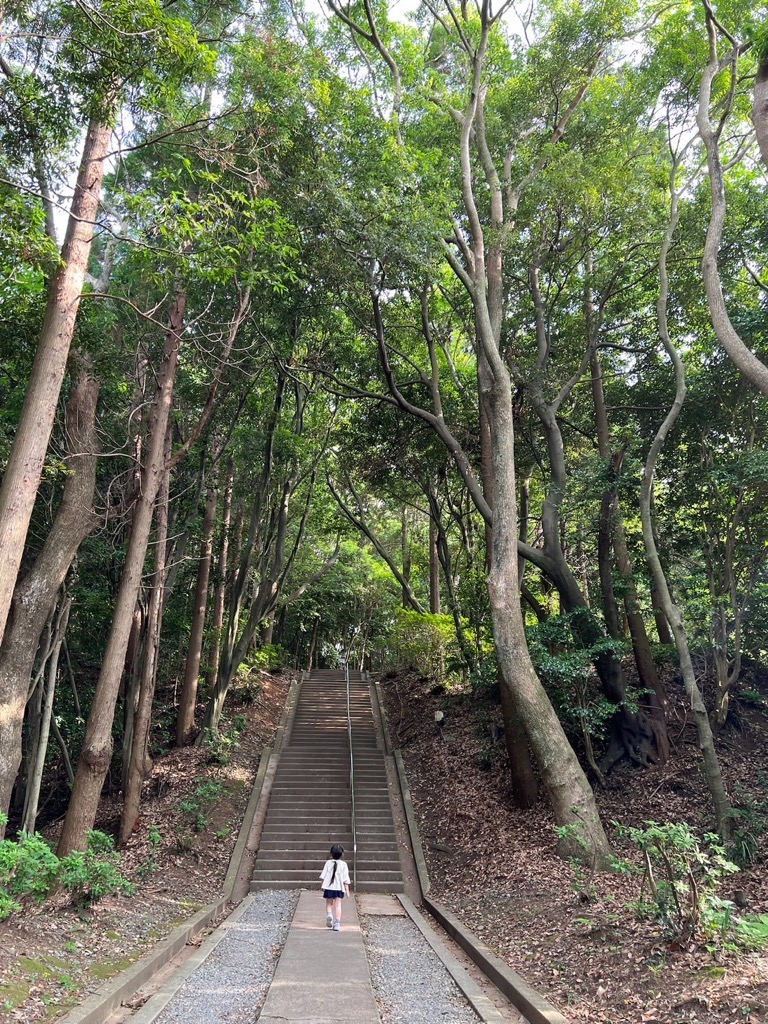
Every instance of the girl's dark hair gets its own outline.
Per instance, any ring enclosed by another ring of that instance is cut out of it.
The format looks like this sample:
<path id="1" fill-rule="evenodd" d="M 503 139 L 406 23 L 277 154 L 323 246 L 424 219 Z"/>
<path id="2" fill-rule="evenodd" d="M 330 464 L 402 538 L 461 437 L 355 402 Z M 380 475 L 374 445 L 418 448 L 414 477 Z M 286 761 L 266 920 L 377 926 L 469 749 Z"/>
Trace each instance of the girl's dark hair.
<path id="1" fill-rule="evenodd" d="M 344 848 L 339 844 L 334 844 L 330 850 L 331 857 L 334 859 L 334 866 L 329 888 L 333 889 L 333 885 L 335 880 L 337 867 L 337 862 L 344 852 Z"/>

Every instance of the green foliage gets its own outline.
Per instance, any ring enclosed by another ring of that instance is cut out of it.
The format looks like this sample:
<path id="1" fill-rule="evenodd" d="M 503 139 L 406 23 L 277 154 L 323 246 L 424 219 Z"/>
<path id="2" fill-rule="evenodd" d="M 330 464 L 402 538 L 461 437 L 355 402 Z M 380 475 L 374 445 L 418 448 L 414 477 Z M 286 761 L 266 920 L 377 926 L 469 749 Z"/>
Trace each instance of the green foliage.
<path id="1" fill-rule="evenodd" d="M 396 611 L 394 626 L 387 640 L 388 653 L 395 664 L 411 668 L 420 674 L 441 684 L 449 683 L 450 677 L 449 665 L 460 661 L 460 653 L 457 642 L 454 619 L 447 615 L 422 614 L 401 608 Z"/>
<path id="2" fill-rule="evenodd" d="M 594 667 L 594 661 L 600 654 L 611 652 L 621 656 L 625 645 L 606 636 L 587 609 L 578 609 L 571 613 L 549 617 L 544 621 L 526 629 L 531 655 L 539 676 L 545 684 L 561 720 L 586 741 L 600 742 L 606 739 L 609 723 L 620 706 L 603 695 Z"/>
<path id="3" fill-rule="evenodd" d="M 114 891 L 131 892 L 132 887 L 120 872 L 120 856 L 115 850 L 112 838 L 98 831 L 89 831 L 87 851 L 75 851 L 60 860 L 41 835 L 22 833 L 16 841 L 0 840 L 0 921 L 21 908 L 18 900 L 28 895 L 36 902 L 43 902 L 58 885 L 70 893 L 77 903 L 92 902 Z"/>
<path id="4" fill-rule="evenodd" d="M 733 826 L 728 849 L 729 856 L 740 867 L 747 867 L 753 863 L 757 856 L 761 839 L 764 835 L 768 826 L 768 803 L 764 794 L 758 795 L 737 786 L 732 812 Z"/>
<path id="5" fill-rule="evenodd" d="M 225 766 L 230 763 L 232 753 L 239 743 L 240 738 L 247 727 L 247 717 L 240 715 L 235 715 L 231 723 L 221 722 L 218 730 L 204 729 L 203 744 L 209 751 L 209 761 L 214 764 Z"/>
<path id="6" fill-rule="evenodd" d="M 595 872 L 594 865 L 588 864 L 588 844 L 584 836 L 583 831 L 578 822 L 573 822 L 554 827 L 561 850 L 569 852 L 572 877 L 572 888 L 583 902 L 593 902 L 597 895 L 597 891 L 594 881 Z"/>
<path id="7" fill-rule="evenodd" d="M 149 828 L 148 833 L 148 837 L 150 844 L 150 854 L 146 860 L 137 868 L 137 876 L 141 878 L 158 870 L 157 853 L 162 842 L 162 835 L 156 825 L 152 824 Z"/>
<path id="8" fill-rule="evenodd" d="M 270 671 L 282 668 L 288 663 L 288 652 L 278 644 L 264 644 L 259 647 L 249 655 L 245 667 L 249 667 L 265 671 Z"/>
<path id="9" fill-rule="evenodd" d="M 736 916 L 731 913 L 729 923 L 736 933 L 736 943 L 741 949 L 763 951 L 768 945 L 768 914 L 754 915 L 749 914 Z"/>
<path id="10" fill-rule="evenodd" d="M 182 815 L 182 822 L 180 834 L 183 838 L 190 826 L 193 833 L 199 833 L 205 830 L 208 824 L 207 812 L 210 807 L 217 802 L 224 786 L 220 780 L 210 779 L 199 784 L 191 795 L 181 800 L 178 805 Z"/>
<path id="11" fill-rule="evenodd" d="M 31 895 L 36 902 L 43 902 L 60 872 L 60 863 L 48 844 L 39 834 L 21 833 L 17 843 L 18 859 L 14 867 L 13 878 L 9 889 L 16 895 Z"/>
<path id="12" fill-rule="evenodd" d="M 90 830 L 88 834 L 88 843 L 86 851 L 73 851 L 61 860 L 58 875 L 58 881 L 65 890 L 71 893 L 74 903 L 87 904 L 115 891 L 130 894 L 134 891 L 134 886 L 126 880 L 120 871 L 120 854 L 115 850 L 113 838 L 97 830 Z"/>
<path id="13" fill-rule="evenodd" d="M 728 859 L 717 835 L 707 834 L 701 842 L 687 823 L 659 823 L 647 821 L 644 828 L 616 825 L 618 835 L 632 842 L 642 853 L 643 865 L 641 889 L 635 909 L 640 915 L 649 914 L 660 921 L 668 937 L 681 945 L 722 931 L 724 907 L 728 904 L 717 894 L 723 880 L 740 869 Z M 648 888 L 648 898 L 644 896 L 646 884 Z"/>

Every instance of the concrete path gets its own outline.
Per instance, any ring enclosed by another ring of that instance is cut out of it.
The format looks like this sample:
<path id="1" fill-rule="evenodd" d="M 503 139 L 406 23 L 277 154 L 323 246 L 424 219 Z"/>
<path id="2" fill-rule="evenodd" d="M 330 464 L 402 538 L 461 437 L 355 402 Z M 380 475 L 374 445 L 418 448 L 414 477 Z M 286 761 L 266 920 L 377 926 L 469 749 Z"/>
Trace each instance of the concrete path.
<path id="1" fill-rule="evenodd" d="M 325 924 L 325 902 L 318 891 L 301 891 L 285 945 L 259 1019 L 259 1024 L 380 1024 L 380 1018 L 373 995 L 368 964 L 355 905 L 354 897 L 343 901 L 342 932 L 333 932 Z"/>

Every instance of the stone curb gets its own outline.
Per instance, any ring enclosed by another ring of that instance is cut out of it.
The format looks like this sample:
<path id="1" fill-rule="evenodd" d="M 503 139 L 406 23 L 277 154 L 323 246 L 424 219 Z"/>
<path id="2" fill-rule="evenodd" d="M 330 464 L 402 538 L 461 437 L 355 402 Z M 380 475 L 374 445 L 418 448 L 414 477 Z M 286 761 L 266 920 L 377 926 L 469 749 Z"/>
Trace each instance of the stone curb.
<path id="1" fill-rule="evenodd" d="M 397 893 L 398 899 L 413 922 L 429 945 L 436 954 L 483 1024 L 505 1024 L 506 1020 L 474 980 L 460 964 L 428 924 L 408 897 Z"/>
<path id="2" fill-rule="evenodd" d="M 255 897 L 249 894 L 220 926 L 205 939 L 197 950 L 188 957 L 180 968 L 176 970 L 161 988 L 150 997 L 146 1004 L 130 1017 L 131 1024 L 153 1024 L 186 981 L 207 959 L 226 936 L 228 926 L 236 922 L 246 911 Z"/>
<path id="3" fill-rule="evenodd" d="M 502 960 L 494 954 L 449 910 L 426 896 L 423 903 L 435 919 L 464 950 L 480 969 L 532 1024 L 570 1024 L 567 1018 L 541 996 Z"/>
<path id="4" fill-rule="evenodd" d="M 409 788 L 401 751 L 397 748 L 394 752 L 394 759 L 397 771 L 414 858 L 416 865 L 421 894 L 423 900 L 431 889 L 431 885 L 415 813 Z"/>
<path id="5" fill-rule="evenodd" d="M 395 748 L 394 755 L 421 889 L 423 905 L 452 938 L 460 945 L 477 966 L 489 979 L 532 1024 L 570 1024 L 567 1018 L 541 996 L 502 960 L 496 956 L 449 910 L 429 897 L 431 886 L 401 751 Z"/>
<path id="6" fill-rule="evenodd" d="M 290 712 L 295 702 L 298 685 L 292 681 L 276 733 L 275 746 L 263 749 L 252 791 L 224 881 L 224 892 L 221 898 L 205 907 L 175 929 L 149 953 L 131 966 L 103 984 L 77 1007 L 60 1019 L 60 1024 L 104 1024 L 111 1014 L 144 985 L 202 931 L 223 914 L 231 900 L 232 892 L 244 857 L 251 828 L 262 793 L 264 782 L 271 757 L 277 756 L 282 747 L 284 735 Z"/>
<path id="7" fill-rule="evenodd" d="M 375 696 L 384 739 L 385 749 L 386 756 L 392 756 L 393 752 L 392 742 L 385 709 L 381 694 L 380 685 L 379 681 L 370 679 L 370 673 L 366 672 L 364 675 Z"/>

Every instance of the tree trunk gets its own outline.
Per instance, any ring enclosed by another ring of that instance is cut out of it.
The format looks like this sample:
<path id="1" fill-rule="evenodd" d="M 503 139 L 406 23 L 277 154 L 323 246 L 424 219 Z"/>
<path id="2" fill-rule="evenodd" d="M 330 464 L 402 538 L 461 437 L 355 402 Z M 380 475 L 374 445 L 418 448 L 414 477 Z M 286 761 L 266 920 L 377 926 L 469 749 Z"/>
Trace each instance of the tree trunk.
<path id="1" fill-rule="evenodd" d="M 442 519 L 441 511 L 437 496 L 433 491 L 429 491 L 427 495 L 430 509 L 430 521 L 436 533 L 436 552 L 443 571 L 449 608 L 453 617 L 457 640 L 465 663 L 469 672 L 477 668 L 477 656 L 467 637 L 460 606 L 454 583 L 451 553 Z"/>
<path id="2" fill-rule="evenodd" d="M 658 637 L 660 644 L 671 646 L 674 644 L 674 638 L 671 632 L 669 623 L 661 603 L 661 599 L 655 581 L 652 576 L 650 586 L 651 600 Z"/>
<path id="3" fill-rule="evenodd" d="M 644 622 L 639 609 L 616 488 L 613 484 L 602 497 L 598 546 L 600 565 L 600 576 L 609 635 L 619 638 L 621 634 L 612 577 L 611 544 L 615 554 L 617 567 L 623 579 L 624 601 L 640 684 L 646 692 L 640 701 L 641 713 L 648 718 L 632 718 L 624 713 L 617 725 L 621 729 L 631 725 L 631 735 L 625 738 L 621 733 L 621 746 L 631 757 L 645 764 L 652 759 L 665 764 L 669 756 L 669 740 L 667 731 L 664 692 L 651 654 Z M 611 453 L 610 430 L 602 380 L 602 370 L 599 353 L 595 351 L 591 360 L 591 381 L 597 431 L 599 453 L 610 467 L 611 476 L 615 478 L 621 463 L 621 455 Z M 655 753 L 648 749 L 649 728 L 653 738 Z M 587 311 L 591 310 L 591 295 L 587 291 Z"/>
<path id="4" fill-rule="evenodd" d="M 94 695 L 76 775 L 75 784 L 58 846 L 59 856 L 86 847 L 88 829 L 93 828 L 103 783 L 110 765 L 112 750 L 112 724 L 134 609 L 140 587 L 157 494 L 164 471 L 163 451 L 170 412 L 186 303 L 186 293 L 180 290 L 172 302 L 163 360 L 159 373 L 152 413 L 140 495 L 133 521 L 133 527 L 115 607 L 112 625 Z"/>
<path id="5" fill-rule="evenodd" d="M 712 83 L 722 69 L 717 47 L 718 29 L 708 7 L 706 17 L 710 45 L 709 60 L 700 84 L 697 123 L 700 135 L 705 146 L 710 183 L 711 211 L 701 262 L 701 268 L 712 324 L 719 342 L 741 374 L 764 395 L 768 397 L 768 368 L 738 334 L 728 313 L 719 270 L 718 259 L 726 215 L 726 200 L 724 174 L 719 149 L 720 136 L 727 112 L 718 111 L 719 125 L 716 131 L 710 122 L 710 107 Z M 765 95 L 765 82 L 756 80 L 756 97 Z"/>
<path id="6" fill-rule="evenodd" d="M 135 716 L 138 703 L 144 662 L 146 657 L 146 634 L 148 627 L 147 617 L 141 595 L 135 609 L 127 650 L 125 666 L 121 686 L 121 698 L 123 702 L 122 773 L 121 783 L 124 792 L 127 785 L 131 751 L 133 741 Z"/>
<path id="7" fill-rule="evenodd" d="M 402 592 L 402 607 L 407 610 L 411 607 L 411 591 L 410 587 L 411 567 L 411 548 L 409 536 L 407 508 L 404 506 L 401 513 L 401 542 L 402 576 L 403 581 Z"/>
<path id="8" fill-rule="evenodd" d="M 147 615 L 147 623 L 144 662 L 135 717 L 119 833 L 119 844 L 124 845 L 132 834 L 139 813 L 142 787 L 150 767 L 148 752 L 148 742 L 153 700 L 157 676 L 158 658 L 162 628 L 164 603 L 164 590 L 167 567 L 168 512 L 170 479 L 171 429 L 166 430 L 164 472 L 158 499 L 155 541 L 155 563 L 152 581 L 152 588 Z"/>
<path id="9" fill-rule="evenodd" d="M 313 625 L 309 648 L 307 659 L 307 663 L 308 671 L 311 672 L 315 666 L 316 651 L 320 622 L 321 620 L 319 615 L 315 615 Z"/>
<path id="10" fill-rule="evenodd" d="M 216 575 L 217 579 L 211 627 L 212 641 L 205 678 L 206 688 L 210 691 L 214 684 L 218 672 L 221 650 L 222 631 L 228 576 L 229 535 L 231 522 L 232 499 L 234 479 L 234 468 L 230 459 L 227 471 L 227 480 L 225 490 L 222 523 L 222 535 Z M 237 515 L 242 526 L 242 510 Z"/>
<path id="11" fill-rule="evenodd" d="M 530 492 L 531 476 L 526 476 L 520 486 L 519 529 L 519 540 L 524 544 L 528 543 L 530 511 Z M 522 594 L 525 598 L 525 584 L 524 579 L 526 559 L 519 554 L 518 559 L 518 575 Z M 542 621 L 540 614 L 536 612 L 538 621 Z"/>
<path id="12" fill-rule="evenodd" d="M 515 806 L 522 809 L 527 809 L 535 806 L 538 796 L 538 783 L 531 760 L 526 732 L 510 697 L 509 688 L 503 684 L 503 678 L 499 676 L 505 747 L 510 765 L 510 795 Z"/>
<path id="13" fill-rule="evenodd" d="M 505 742 L 510 772 L 510 793 L 520 808 L 532 807 L 538 797 L 538 784 L 531 757 L 526 733 L 514 698 L 505 679 L 497 654 Z M 489 507 L 494 510 L 495 495 L 494 454 L 494 441 L 492 415 L 487 406 L 493 385 L 493 378 L 480 342 L 478 340 L 478 375 L 481 429 L 481 465 L 483 493 Z M 490 573 L 493 562 L 494 527 L 486 523 L 485 531 L 486 551 L 486 567 Z M 521 609 L 520 616 L 524 626 Z"/>
<path id="14" fill-rule="evenodd" d="M 679 217 L 675 178 L 678 164 L 675 159 L 670 175 L 671 208 L 669 222 L 659 257 L 660 286 L 657 307 L 658 328 L 663 345 L 674 367 L 676 392 L 672 407 L 659 428 L 647 458 L 642 479 L 640 506 L 643 536 L 649 564 L 664 613 L 672 628 L 678 652 L 684 684 L 694 715 L 703 762 L 704 772 L 714 807 L 718 830 L 724 842 L 729 840 L 732 827 L 732 812 L 720 769 L 709 719 L 693 666 L 683 616 L 672 598 L 657 550 L 652 523 L 651 500 L 658 456 L 681 411 L 686 395 L 685 370 L 679 354 L 670 341 L 667 323 L 668 284 L 667 258 Z"/>
<path id="15" fill-rule="evenodd" d="M 759 148 L 764 165 L 768 168 L 768 54 L 760 62 L 755 80 L 752 116 Z"/>
<path id="16" fill-rule="evenodd" d="M 57 595 L 83 539 L 96 527 L 98 520 L 92 510 L 97 458 L 95 423 L 99 384 L 81 363 L 80 373 L 67 406 L 66 415 L 67 448 L 70 454 L 65 460 L 67 474 L 60 506 L 45 542 L 32 568 L 17 586 L 0 654 L 0 707 L 3 711 L 3 726 L 0 730 L 0 810 L 7 813 L 14 783 L 21 759 L 23 718 L 32 670 L 41 635 L 51 614 Z"/>
<path id="17" fill-rule="evenodd" d="M 623 579 L 624 602 L 639 681 L 644 692 L 640 699 L 640 705 L 648 715 L 655 745 L 657 763 L 664 764 L 669 759 L 670 747 L 666 716 L 666 695 L 653 658 L 644 619 L 640 611 L 631 562 L 629 556 L 620 510 L 615 525 L 614 549 L 616 554 L 617 567 Z"/>
<path id="18" fill-rule="evenodd" d="M 194 737 L 195 727 L 194 723 L 208 593 L 208 588 L 218 495 L 215 487 L 210 487 L 207 497 L 203 525 L 203 533 L 196 585 L 189 645 L 177 715 L 176 744 L 180 746 L 188 745 Z"/>
<path id="19" fill-rule="evenodd" d="M 493 541 L 488 587 L 497 659 L 502 676 L 502 685 L 508 688 L 513 709 L 520 718 L 537 761 L 557 822 L 565 831 L 561 833 L 561 849 L 592 861 L 595 866 L 606 867 L 610 851 L 591 788 L 531 661 L 524 630 L 518 571 L 518 536 L 514 420 L 511 379 L 500 350 L 504 300 L 503 258 L 505 235 L 502 186 L 485 141 L 482 107 L 485 95 L 482 85 L 483 68 L 491 25 L 484 6 L 481 16 L 482 31 L 473 54 L 470 99 L 462 121 L 460 153 L 463 198 L 472 245 L 471 273 L 457 269 L 468 290 L 475 313 L 477 343 L 489 368 L 489 380 L 483 396 L 489 421 L 493 478 Z M 475 197 L 470 141 L 472 137 L 484 168 L 489 194 L 492 241 L 487 244 Z M 377 300 L 377 335 L 384 332 Z"/>
<path id="20" fill-rule="evenodd" d="M 441 614 L 440 581 L 437 528 L 431 515 L 429 521 L 429 575 L 430 597 L 430 613 L 437 615 Z"/>
<path id="21" fill-rule="evenodd" d="M 39 730 L 36 740 L 36 748 L 27 783 L 22 825 L 22 832 L 34 833 L 38 810 L 39 798 L 51 726 L 54 700 L 61 648 L 66 631 L 71 607 L 71 595 L 67 594 L 63 596 L 54 631 L 54 643 L 43 677 L 38 685 L 41 691 L 41 710 Z"/>
<path id="22" fill-rule="evenodd" d="M 93 120 L 88 127 L 59 266 L 51 279 L 48 288 L 47 308 L 21 415 L 0 489 L 0 643 L 4 634 L 33 507 L 40 481 L 74 330 L 93 237 L 93 224 L 97 215 L 105 164 L 111 131 L 106 124 Z"/>
<path id="23" fill-rule="evenodd" d="M 164 588 L 164 600 L 166 608 L 176 585 L 182 568 L 185 564 L 187 546 L 192 535 L 192 528 L 199 516 L 199 505 L 204 491 L 206 475 L 206 450 L 202 449 L 195 484 L 195 491 L 190 504 L 192 511 L 185 519 L 182 530 L 181 525 L 173 522 L 173 509 L 169 513 L 169 531 L 174 538 L 170 545 L 166 561 L 168 566 Z"/>
<path id="24" fill-rule="evenodd" d="M 513 419 L 510 380 L 500 357 L 494 370 L 497 378 L 492 403 L 493 466 L 495 479 L 492 560 L 488 584 L 496 650 L 504 685 L 507 689 L 514 709 L 520 717 L 537 760 L 558 824 L 570 829 L 563 839 L 563 847 L 573 854 L 587 857 L 600 868 L 607 867 L 609 847 L 596 807 L 593 793 L 550 701 L 534 669 L 527 646 L 521 611 L 517 573 L 517 535 Z"/>

